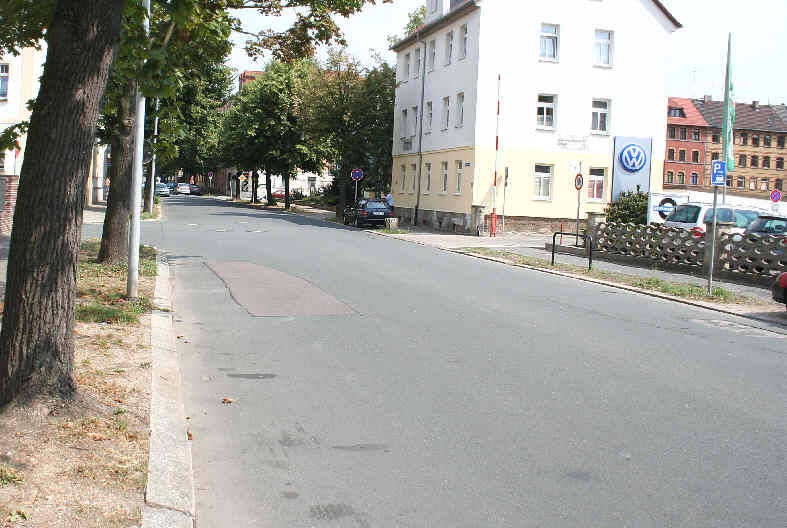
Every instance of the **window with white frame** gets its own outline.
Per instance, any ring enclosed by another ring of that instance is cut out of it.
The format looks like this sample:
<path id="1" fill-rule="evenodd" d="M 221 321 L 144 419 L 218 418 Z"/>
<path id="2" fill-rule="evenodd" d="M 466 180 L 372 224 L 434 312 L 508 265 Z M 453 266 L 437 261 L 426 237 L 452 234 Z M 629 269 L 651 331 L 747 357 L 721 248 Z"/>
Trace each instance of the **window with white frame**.
<path id="1" fill-rule="evenodd" d="M 442 175 L 442 191 L 443 193 L 447 193 L 448 176 L 449 169 L 448 171 L 448 163 L 449 162 L 445 161 L 441 163 Z"/>
<path id="2" fill-rule="evenodd" d="M 613 57 L 613 32 L 605 30 L 595 30 L 595 64 L 599 66 L 611 66 Z"/>
<path id="3" fill-rule="evenodd" d="M 421 49 L 417 48 L 414 52 L 415 55 L 414 70 L 413 74 L 414 78 L 419 78 L 421 69 Z"/>
<path id="4" fill-rule="evenodd" d="M 431 176 L 432 164 L 430 163 L 426 163 L 425 166 L 425 179 L 426 177 L 425 186 L 425 192 L 428 193 L 431 191 Z"/>
<path id="5" fill-rule="evenodd" d="M 406 167 L 405 165 L 401 165 L 401 192 L 405 192 L 406 184 Z"/>
<path id="6" fill-rule="evenodd" d="M 450 97 L 443 98 L 442 119 L 441 125 L 443 130 L 449 129 L 448 128 L 450 120 Z"/>
<path id="7" fill-rule="evenodd" d="M 9 64 L 0 64 L 0 100 L 6 100 L 8 96 L 9 67 Z"/>
<path id="8" fill-rule="evenodd" d="M 464 107 L 465 97 L 463 92 L 457 94 L 456 107 L 457 105 L 456 112 L 456 127 L 462 127 L 464 123 Z"/>
<path id="9" fill-rule="evenodd" d="M 404 59 L 404 64 L 403 81 L 407 81 L 410 77 L 411 72 L 410 69 L 410 61 L 411 57 L 410 53 L 406 53 Z"/>
<path id="10" fill-rule="evenodd" d="M 541 200 L 551 200 L 551 192 L 552 174 L 553 168 L 549 165 L 535 165 L 535 176 L 534 180 L 535 182 L 534 199 Z"/>
<path id="11" fill-rule="evenodd" d="M 672 171 L 668 171 L 666 174 L 665 183 L 671 184 L 674 183 L 674 174 Z"/>
<path id="12" fill-rule="evenodd" d="M 4 173 L 5 171 L 5 152 L 0 150 L 0 173 Z"/>
<path id="13" fill-rule="evenodd" d="M 425 126 L 426 132 L 430 132 L 432 128 L 433 118 L 433 103 L 430 101 L 426 103 Z"/>
<path id="14" fill-rule="evenodd" d="M 417 165 L 415 164 L 411 164 L 411 176 L 412 174 L 411 183 L 411 192 L 415 192 L 416 191 L 417 169 Z"/>
<path id="15" fill-rule="evenodd" d="M 559 26 L 551 24 L 541 24 L 540 49 L 540 58 L 547 60 L 551 60 L 558 61 L 559 30 Z"/>
<path id="16" fill-rule="evenodd" d="M 593 132 L 600 133 L 605 133 L 609 132 L 608 122 L 609 120 L 609 108 L 610 104 L 608 100 L 594 99 L 592 102 L 592 124 L 591 128 Z"/>
<path id="17" fill-rule="evenodd" d="M 445 61 L 445 65 L 450 65 L 452 61 L 454 35 L 453 31 L 449 31 L 446 35 L 446 40 Z"/>
<path id="18" fill-rule="evenodd" d="M 467 57 L 469 49 L 469 37 L 468 28 L 467 24 L 463 24 L 460 29 L 460 54 L 459 58 L 464 59 Z"/>
<path id="19" fill-rule="evenodd" d="M 456 194 L 460 194 L 462 186 L 463 164 L 463 160 L 456 160 Z"/>
<path id="20" fill-rule="evenodd" d="M 551 95 L 538 95 L 537 106 L 537 126 L 543 128 L 554 128 L 555 114 L 555 96 Z"/>
<path id="21" fill-rule="evenodd" d="M 411 108 L 413 118 L 411 119 L 412 123 L 412 130 L 410 135 L 414 137 L 417 133 L 418 129 L 418 107 L 416 106 Z"/>
<path id="22" fill-rule="evenodd" d="M 427 67 L 430 72 L 434 70 L 436 54 L 436 40 L 430 40 L 428 47 L 428 54 Z"/>
<path id="23" fill-rule="evenodd" d="M 438 0 L 429 0 L 429 12 L 432 13 L 436 12 L 437 10 L 438 4 Z"/>
<path id="24" fill-rule="evenodd" d="M 402 109 L 401 114 L 401 137 L 403 138 L 407 137 L 409 131 L 408 128 L 408 109 Z"/>
<path id="25" fill-rule="evenodd" d="M 588 200 L 603 201 L 604 199 L 604 188 L 606 173 L 606 168 L 591 168 L 589 172 L 588 191 Z"/>

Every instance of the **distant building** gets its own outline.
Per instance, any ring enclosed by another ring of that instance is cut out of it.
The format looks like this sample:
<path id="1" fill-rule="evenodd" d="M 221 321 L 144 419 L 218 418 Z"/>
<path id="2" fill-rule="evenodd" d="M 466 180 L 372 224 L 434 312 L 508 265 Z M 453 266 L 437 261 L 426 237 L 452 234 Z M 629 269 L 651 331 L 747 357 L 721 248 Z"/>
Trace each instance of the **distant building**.
<path id="1" fill-rule="evenodd" d="M 671 34 L 681 26 L 658 0 L 635 1 L 555 0 L 551 2 L 456 0 L 427 0 L 425 25 L 392 47 L 397 53 L 397 85 L 395 102 L 392 187 L 396 209 L 407 222 L 418 212 L 418 222 L 446 230 L 472 231 L 492 213 L 496 135 L 497 79 L 502 78 L 497 205 L 498 216 L 505 211 L 506 225 L 524 229 L 556 227 L 577 217 L 577 191 L 574 186 L 577 171 L 584 175 L 579 216 L 603 211 L 607 203 L 623 190 L 661 190 L 664 165 L 666 115 L 665 54 Z"/>
<path id="2" fill-rule="evenodd" d="M 242 91 L 245 86 L 263 75 L 265 73 L 262 71 L 256 71 L 246 70 L 241 73 L 239 77 L 239 91 Z"/>

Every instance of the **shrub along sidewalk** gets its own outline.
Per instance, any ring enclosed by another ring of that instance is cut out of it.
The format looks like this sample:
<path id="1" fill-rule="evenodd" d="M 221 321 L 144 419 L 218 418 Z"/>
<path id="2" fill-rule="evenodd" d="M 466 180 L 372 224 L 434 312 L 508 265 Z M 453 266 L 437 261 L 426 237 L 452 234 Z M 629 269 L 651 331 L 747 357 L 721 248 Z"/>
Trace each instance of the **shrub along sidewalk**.
<path id="1" fill-rule="evenodd" d="M 151 378 L 150 316 L 156 271 L 155 250 L 142 246 L 140 253 L 140 300 L 133 302 L 125 301 L 126 268 L 95 263 L 99 242 L 91 241 L 83 244 L 80 258 L 75 336 L 75 377 L 79 392 L 70 400 L 43 398 L 20 400 L 0 410 L 0 526 L 50 527 L 55 526 L 101 527 L 110 526 L 126 527 L 140 525 L 148 467 Z"/>

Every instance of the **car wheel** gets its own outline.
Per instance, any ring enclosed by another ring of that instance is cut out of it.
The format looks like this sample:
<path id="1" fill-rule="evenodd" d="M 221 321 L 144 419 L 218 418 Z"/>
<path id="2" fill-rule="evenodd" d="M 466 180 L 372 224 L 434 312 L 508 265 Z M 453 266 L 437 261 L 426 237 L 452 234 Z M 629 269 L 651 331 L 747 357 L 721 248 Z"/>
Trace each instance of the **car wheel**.
<path id="1" fill-rule="evenodd" d="M 346 225 L 344 226 L 349 225 L 349 221 L 346 215 L 343 215 L 343 224 Z"/>
<path id="2" fill-rule="evenodd" d="M 357 216 L 354 220 L 354 227 L 359 228 L 361 227 L 361 224 L 358 217 Z"/>

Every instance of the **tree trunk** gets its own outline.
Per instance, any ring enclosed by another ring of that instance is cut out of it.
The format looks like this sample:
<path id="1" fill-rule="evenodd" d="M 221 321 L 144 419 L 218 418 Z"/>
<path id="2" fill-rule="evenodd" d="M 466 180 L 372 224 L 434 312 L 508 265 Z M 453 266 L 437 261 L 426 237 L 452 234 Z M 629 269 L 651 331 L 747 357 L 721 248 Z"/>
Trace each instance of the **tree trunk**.
<path id="1" fill-rule="evenodd" d="M 259 174 L 256 170 L 251 173 L 252 177 L 252 203 L 258 203 L 258 190 Z"/>
<path id="2" fill-rule="evenodd" d="M 0 404 L 9 402 L 24 389 L 68 396 L 76 389 L 73 377 L 75 292 L 84 201 L 84 181 L 88 173 L 96 123 L 112 64 L 116 55 L 125 0 L 59 0 L 47 34 L 48 54 L 39 92 L 31 118 L 24 163 L 22 167 L 10 247 L 2 328 L 0 332 Z"/>
<path id="3" fill-rule="evenodd" d="M 345 174 L 344 167 L 342 167 L 337 177 L 338 181 L 338 198 L 336 208 L 336 218 L 342 218 L 347 201 L 346 198 L 347 193 L 346 184 L 346 179 L 340 176 L 343 174 Z"/>
<path id="4" fill-rule="evenodd" d="M 266 195 L 267 205 L 271 205 L 275 203 L 272 194 L 272 183 L 270 175 L 270 171 L 266 170 L 265 172 L 266 186 Z"/>
<path id="5" fill-rule="evenodd" d="M 285 207 L 284 205 L 285 210 L 289 210 L 290 206 L 290 195 L 289 191 L 290 187 L 290 175 L 286 172 L 283 177 L 284 178 L 285 194 Z"/>
<path id="6" fill-rule="evenodd" d="M 136 109 L 135 99 L 136 82 L 129 82 L 118 106 L 118 127 L 111 138 L 112 150 L 112 163 L 110 170 L 111 185 L 107 203 L 100 250 L 98 256 L 98 262 L 119 263 L 128 260 L 129 226 L 131 211 L 131 192 L 134 145 L 134 137 L 133 133 Z"/>
<path id="7" fill-rule="evenodd" d="M 146 177 L 145 182 L 144 193 L 143 200 L 144 212 L 151 213 L 153 212 L 153 196 L 155 182 L 153 182 L 152 175 L 152 171 L 149 171 Z"/>

